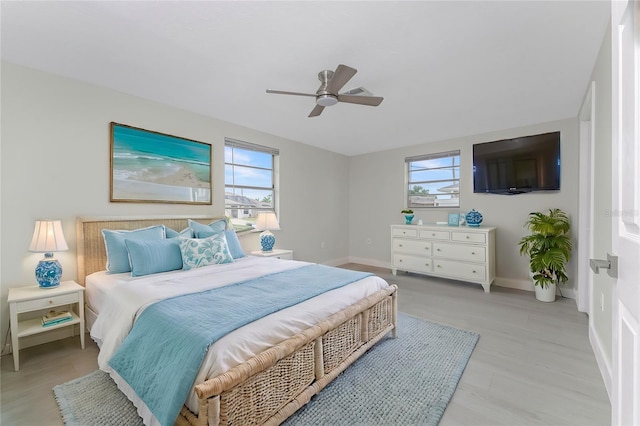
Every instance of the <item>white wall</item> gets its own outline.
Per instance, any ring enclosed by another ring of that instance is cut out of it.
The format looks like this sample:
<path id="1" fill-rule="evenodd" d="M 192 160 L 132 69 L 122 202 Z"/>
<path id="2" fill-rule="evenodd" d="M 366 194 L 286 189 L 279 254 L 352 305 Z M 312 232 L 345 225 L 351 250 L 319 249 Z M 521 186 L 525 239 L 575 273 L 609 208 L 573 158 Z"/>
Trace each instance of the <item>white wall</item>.
<path id="1" fill-rule="evenodd" d="M 404 223 L 400 212 L 404 205 L 404 158 L 411 156 L 455 150 L 459 149 L 461 153 L 460 211 L 467 212 L 474 208 L 483 214 L 483 225 L 496 226 L 496 284 L 511 287 L 534 290 L 528 275 L 528 259 L 520 256 L 517 243 L 527 232 L 522 226 L 531 211 L 546 211 L 550 208 L 560 208 L 567 212 L 574 225 L 572 231 L 573 242 L 577 242 L 578 177 L 579 141 L 577 117 L 554 122 L 455 139 L 351 157 L 349 169 L 350 177 L 350 255 L 352 261 L 390 268 L 390 224 Z M 561 130 L 561 191 L 539 192 L 515 195 L 474 194 L 472 172 L 472 144 L 548 132 Z M 442 208 L 415 209 L 414 223 L 421 219 L 426 223 L 447 220 L 447 214 L 456 210 Z M 573 296 L 574 279 L 577 275 L 577 252 L 575 250 L 568 266 L 569 282 L 563 288 L 566 294 Z"/>
<path id="2" fill-rule="evenodd" d="M 153 215 L 174 214 L 187 215 L 224 215 L 224 136 L 280 149 L 280 231 L 275 231 L 277 247 L 294 249 L 296 259 L 332 264 L 341 263 L 348 258 L 348 223 L 344 213 L 348 200 L 348 157 L 225 122 L 106 89 L 3 62 L 1 78 L 1 108 L 2 113 L 1 150 L 0 267 L 2 325 L 0 329 L 3 337 L 8 326 L 7 292 L 10 287 L 35 285 L 34 268 L 43 255 L 27 252 L 35 220 L 43 218 L 61 219 L 70 250 L 56 255 L 63 267 L 63 280 L 76 279 L 75 220 L 77 216 L 106 215 Z M 114 203 L 109 202 L 109 125 L 112 121 L 213 144 L 213 206 L 168 204 Z M 243 242 L 245 249 L 257 249 L 259 245 L 254 235 Z"/>

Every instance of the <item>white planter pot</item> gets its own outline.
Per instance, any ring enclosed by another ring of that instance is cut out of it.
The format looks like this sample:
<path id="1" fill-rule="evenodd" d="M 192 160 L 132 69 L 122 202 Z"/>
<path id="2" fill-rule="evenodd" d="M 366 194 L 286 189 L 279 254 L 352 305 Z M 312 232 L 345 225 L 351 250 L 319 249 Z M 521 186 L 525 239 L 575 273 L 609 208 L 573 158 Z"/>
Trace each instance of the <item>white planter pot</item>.
<path id="1" fill-rule="evenodd" d="M 556 283 L 550 284 L 545 287 L 539 286 L 534 285 L 535 291 L 536 299 L 543 302 L 554 302 L 556 298 Z"/>

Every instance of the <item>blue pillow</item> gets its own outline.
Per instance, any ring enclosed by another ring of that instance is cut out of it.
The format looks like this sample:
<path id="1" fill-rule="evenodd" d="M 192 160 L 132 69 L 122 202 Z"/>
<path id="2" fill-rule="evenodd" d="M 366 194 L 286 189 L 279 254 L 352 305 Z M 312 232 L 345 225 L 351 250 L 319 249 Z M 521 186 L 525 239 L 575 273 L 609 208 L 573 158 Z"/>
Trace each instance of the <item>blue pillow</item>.
<path id="1" fill-rule="evenodd" d="M 229 250 L 231 254 L 234 259 L 242 258 L 247 256 L 243 250 L 240 243 L 236 233 L 234 229 L 230 229 L 225 231 L 224 232 L 226 240 Z M 198 232 L 196 237 L 200 239 L 210 237 L 218 233 L 210 231 L 208 231 L 210 232 Z"/>
<path id="2" fill-rule="evenodd" d="M 223 218 L 212 222 L 207 225 L 205 225 L 190 219 L 188 219 L 188 225 L 193 231 L 196 236 L 198 235 L 198 232 L 221 232 L 227 230 L 227 222 L 226 218 Z"/>
<path id="3" fill-rule="evenodd" d="M 110 273 L 116 273 L 131 272 L 128 253 L 125 244 L 125 239 L 146 240 L 160 240 L 165 239 L 165 225 L 156 225 L 131 231 L 123 230 L 111 230 L 103 229 L 102 232 L 105 243 L 107 258 L 106 270 Z"/>
<path id="4" fill-rule="evenodd" d="M 225 231 L 225 235 L 228 247 L 231 254 L 234 259 L 242 258 L 247 256 L 245 252 L 244 252 L 242 248 L 235 230 L 231 229 Z"/>
<path id="5" fill-rule="evenodd" d="M 229 251 L 224 233 L 217 233 L 210 237 L 202 239 L 194 239 L 178 238 L 183 264 L 183 270 L 193 269 L 214 264 L 233 263 L 233 258 Z"/>
<path id="6" fill-rule="evenodd" d="M 197 232 L 195 237 L 199 239 L 207 238 L 215 235 L 220 232 L 214 232 L 211 230 L 207 230 L 209 231 L 201 231 Z"/>
<path id="7" fill-rule="evenodd" d="M 174 238 L 178 237 L 189 238 L 193 238 L 194 234 L 193 230 L 189 227 L 179 232 L 167 227 L 166 230 L 166 238 Z"/>
<path id="8" fill-rule="evenodd" d="M 180 269 L 183 267 L 181 251 L 178 239 L 174 238 L 173 239 L 155 240 L 150 241 L 125 239 L 125 244 L 128 251 L 132 276 L 140 276 Z"/>

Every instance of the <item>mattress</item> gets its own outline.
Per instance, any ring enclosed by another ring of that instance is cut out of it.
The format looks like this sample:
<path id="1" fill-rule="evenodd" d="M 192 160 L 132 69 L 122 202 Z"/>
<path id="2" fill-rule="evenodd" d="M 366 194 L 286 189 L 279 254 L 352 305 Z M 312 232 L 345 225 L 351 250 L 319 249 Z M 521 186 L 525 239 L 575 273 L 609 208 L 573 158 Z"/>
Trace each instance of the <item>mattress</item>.
<path id="1" fill-rule="evenodd" d="M 168 297 L 203 291 L 258 277 L 267 274 L 305 266 L 310 263 L 263 257 L 248 256 L 227 264 L 210 266 L 187 271 L 174 271 L 141 277 L 132 277 L 128 274 L 107 274 L 101 271 L 88 276 L 86 281 L 87 303 L 99 314 L 90 334 L 101 348 L 98 359 L 100 368 L 110 373 L 123 392 L 133 401 L 146 424 L 154 424 L 153 416 L 126 383 L 110 369 L 108 362 L 133 326 L 136 317 L 150 304 Z M 194 382 L 198 383 L 221 374 L 280 342 L 312 326 L 329 316 L 388 286 L 385 280 L 375 276 L 371 276 L 325 293 L 296 305 L 274 313 L 234 331 L 211 345 Z M 197 414 L 197 397 L 192 391 L 185 403 L 190 410 Z"/>

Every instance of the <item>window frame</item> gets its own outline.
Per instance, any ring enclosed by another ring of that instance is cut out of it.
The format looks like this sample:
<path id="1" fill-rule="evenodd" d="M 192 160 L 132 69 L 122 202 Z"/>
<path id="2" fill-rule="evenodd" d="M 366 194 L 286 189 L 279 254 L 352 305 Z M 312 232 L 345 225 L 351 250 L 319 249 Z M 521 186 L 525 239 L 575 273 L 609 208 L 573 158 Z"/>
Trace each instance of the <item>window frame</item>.
<path id="1" fill-rule="evenodd" d="M 446 208 L 453 209 L 460 209 L 460 171 L 461 167 L 460 162 L 461 159 L 460 150 L 449 151 L 405 157 L 405 168 L 404 201 L 406 209 Z M 448 158 L 453 158 L 453 164 L 449 166 L 426 168 L 420 169 L 423 171 L 431 171 L 449 169 L 453 172 L 452 178 L 440 179 L 419 180 L 411 181 L 411 174 L 419 170 L 412 170 L 411 164 L 422 161 L 429 160 L 445 159 Z M 411 194 L 410 187 L 416 185 L 424 186 L 429 184 L 433 185 L 439 182 L 457 182 L 458 192 L 450 192 L 447 198 L 439 198 L 438 195 L 446 195 L 442 193 L 429 194 L 426 198 L 433 198 L 433 202 L 430 206 L 429 199 L 422 205 L 417 205 L 411 202 Z M 457 200 L 457 203 L 445 202 L 438 202 L 438 200 L 453 200 Z M 455 173 L 457 168 L 457 178 Z"/>
<path id="2" fill-rule="evenodd" d="M 271 211 L 278 212 L 279 200 L 279 184 L 278 180 L 279 156 L 279 149 L 225 137 L 225 146 L 224 161 L 225 169 L 225 214 L 229 217 L 237 232 L 248 232 L 255 231 L 255 229 L 233 223 L 233 219 L 239 220 L 238 214 L 234 217 L 231 210 L 243 211 L 243 217 L 246 211 L 254 211 L 256 217 L 258 212 L 263 211 Z M 272 199 L 271 207 L 263 207 L 255 205 L 239 204 L 234 207 L 227 207 L 226 203 L 227 197 L 227 193 L 232 192 L 235 196 L 238 189 L 270 191 Z M 235 179 L 232 182 L 227 182 L 227 174 L 226 172 L 229 165 L 232 169 L 232 176 L 235 178 L 235 168 L 262 170 L 267 170 L 271 172 L 271 184 L 269 187 L 256 185 L 236 184 Z M 259 166 L 238 163 L 233 160 L 233 150 L 231 162 L 227 162 L 227 148 L 271 154 L 271 168 L 267 168 Z"/>

